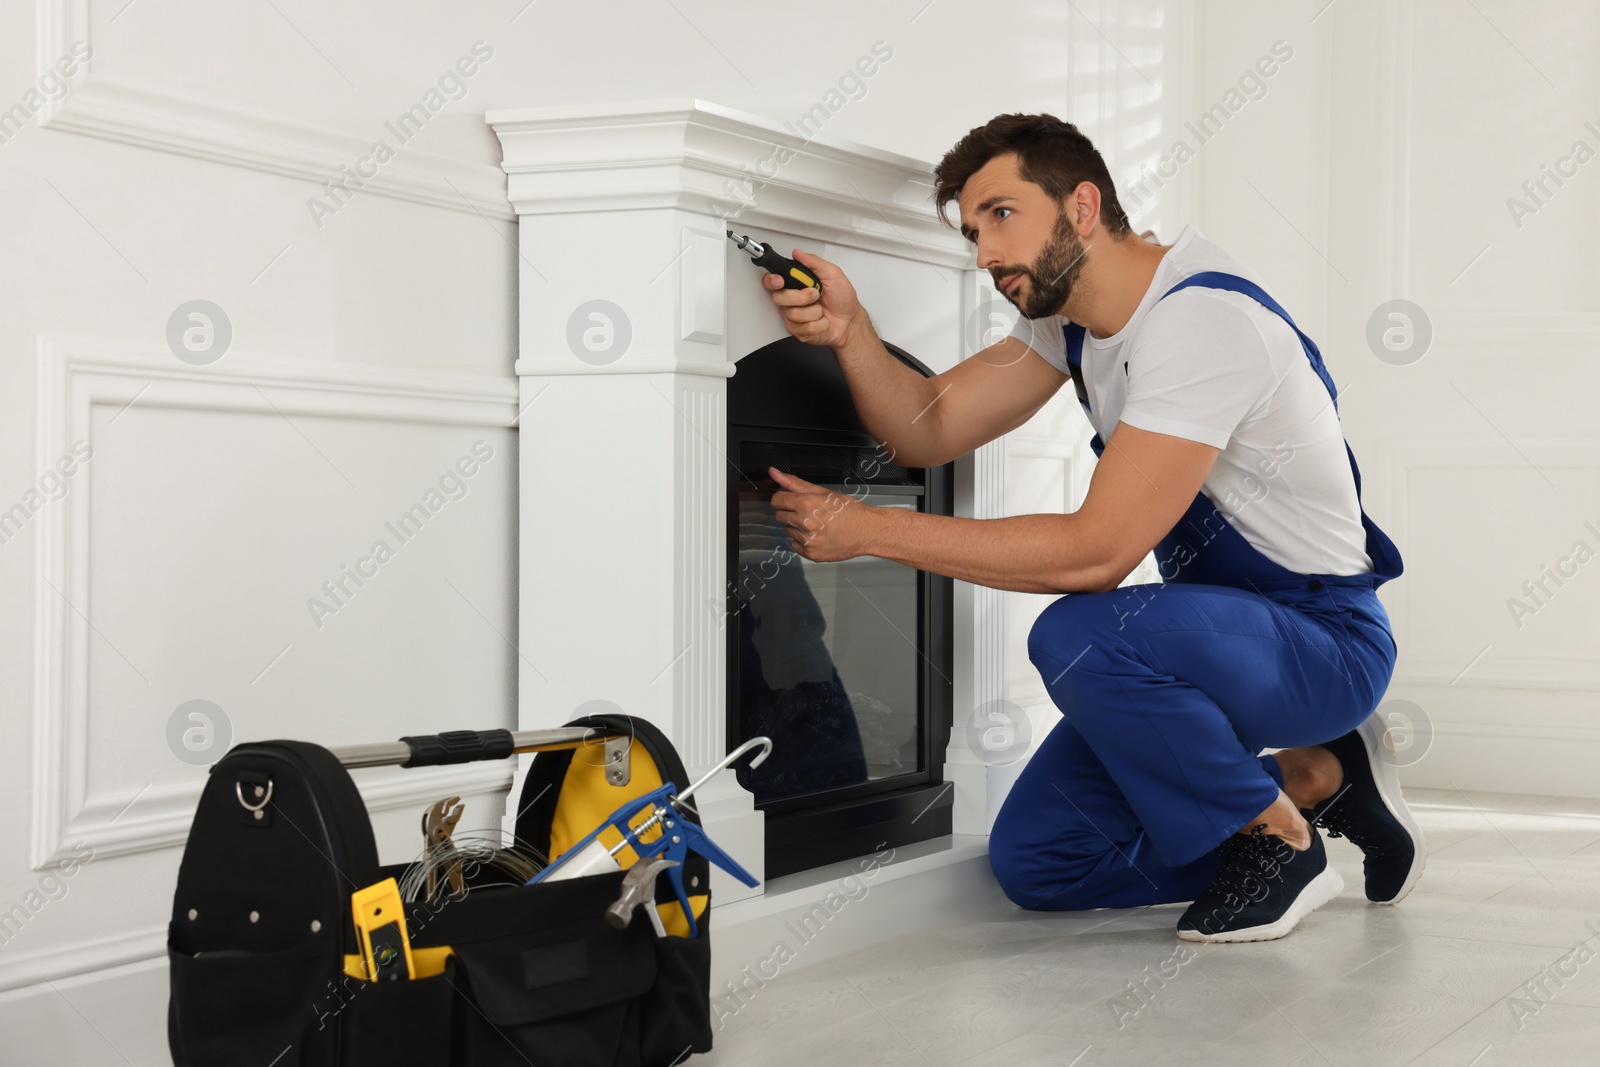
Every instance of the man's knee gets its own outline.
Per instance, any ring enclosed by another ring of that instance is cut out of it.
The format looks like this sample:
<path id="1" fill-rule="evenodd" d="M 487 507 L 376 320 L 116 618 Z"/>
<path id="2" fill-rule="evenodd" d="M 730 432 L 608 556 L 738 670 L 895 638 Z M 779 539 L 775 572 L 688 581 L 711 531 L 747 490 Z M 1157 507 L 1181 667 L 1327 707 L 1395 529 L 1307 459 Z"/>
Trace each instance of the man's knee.
<path id="1" fill-rule="evenodd" d="M 1055 902 L 1056 893 L 1042 882 L 1040 870 L 1031 862 L 1027 850 L 1002 844 L 995 836 L 991 835 L 989 855 L 992 871 L 1005 896 L 1019 907 L 1028 910 L 1052 910 L 1062 906 Z"/>
<path id="2" fill-rule="evenodd" d="M 1126 586 L 1105 592 L 1068 594 L 1055 600 L 1040 613 L 1030 630 L 1028 644 L 1030 657 L 1037 667 L 1042 659 L 1060 659 L 1064 653 L 1069 661 L 1087 646 L 1105 646 L 1135 636 L 1135 623 L 1154 618 L 1154 614 L 1145 615 L 1144 609 L 1156 601 L 1162 586 L 1155 584 Z"/>
<path id="3" fill-rule="evenodd" d="M 1108 594 L 1070 594 L 1047 607 L 1031 628 L 1028 640 L 1029 656 L 1058 709 L 1071 720 L 1074 707 L 1098 705 L 1108 676 L 1125 672 L 1134 656 L 1128 649 L 1105 600 Z"/>
<path id="4" fill-rule="evenodd" d="M 1105 601 L 1107 594 L 1081 593 L 1062 596 L 1047 606 L 1036 619 L 1030 630 L 1027 645 L 1030 660 L 1042 672 L 1046 672 L 1052 664 L 1069 662 L 1088 645 L 1092 644 L 1107 619 L 1111 617 Z"/>
<path id="5" fill-rule="evenodd" d="M 1068 626 L 1068 619 L 1076 609 L 1076 594 L 1069 594 L 1057 598 L 1045 607 L 1035 619 L 1029 631 L 1027 646 L 1030 658 L 1036 663 L 1040 654 L 1049 652 L 1055 644 L 1057 638 Z"/>
<path id="6" fill-rule="evenodd" d="M 997 854 L 991 847 L 990 860 L 996 879 L 1008 899 L 1022 909 L 1045 911 L 1086 910 L 1102 906 L 1090 897 L 1081 881 L 1062 886 L 1057 878 L 1046 878 L 1044 872 L 1032 867 L 1015 855 L 1003 853 Z"/>
<path id="7" fill-rule="evenodd" d="M 1088 901 L 1079 872 L 1092 867 L 1095 856 L 1074 857 L 1067 853 L 1065 840 L 1052 840 L 1045 849 L 1039 841 L 1039 813 L 1014 809 L 1010 815 L 1003 805 L 990 835 L 989 856 L 992 870 L 1006 897 L 1019 907 L 1030 910 L 1075 910 L 1099 906 Z"/>

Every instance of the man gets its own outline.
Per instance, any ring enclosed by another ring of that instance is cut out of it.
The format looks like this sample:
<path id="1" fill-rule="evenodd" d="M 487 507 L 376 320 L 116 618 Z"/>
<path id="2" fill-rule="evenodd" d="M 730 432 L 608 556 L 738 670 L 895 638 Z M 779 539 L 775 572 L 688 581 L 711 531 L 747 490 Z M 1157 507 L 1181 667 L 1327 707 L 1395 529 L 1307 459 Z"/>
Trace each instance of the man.
<path id="1" fill-rule="evenodd" d="M 957 199 L 962 233 L 976 245 L 977 263 L 1024 316 L 1008 338 L 928 380 L 888 356 L 846 276 L 833 264 L 796 249 L 823 288 L 771 292 L 794 337 L 834 349 L 865 424 L 902 465 L 939 466 L 1021 425 L 1070 379 L 1093 426 L 1097 464 L 1083 505 L 1076 513 L 973 520 L 869 507 L 775 470 L 774 506 L 804 558 L 822 561 L 869 554 L 998 589 L 1065 594 L 1042 613 L 1029 635 L 1028 649 L 1063 717 L 1032 756 L 998 815 L 990 839 L 991 866 L 1009 898 L 1025 908 L 1074 909 L 1191 901 L 1176 931 L 1184 940 L 1245 941 L 1278 938 L 1343 889 L 1315 827 L 1346 836 L 1363 850 L 1367 898 L 1393 904 L 1411 890 L 1424 866 L 1424 840 L 1402 798 L 1374 711 L 1391 677 L 1397 649 L 1375 587 L 1402 573 L 1398 550 L 1361 510 L 1358 471 L 1338 423 L 1333 386 L 1317 350 L 1244 267 L 1189 226 L 1169 247 L 1134 236 L 1100 154 L 1074 126 L 1049 115 L 1002 115 L 966 135 L 937 166 L 936 210 Z M 1164 582 L 1118 587 L 1152 550 Z"/>

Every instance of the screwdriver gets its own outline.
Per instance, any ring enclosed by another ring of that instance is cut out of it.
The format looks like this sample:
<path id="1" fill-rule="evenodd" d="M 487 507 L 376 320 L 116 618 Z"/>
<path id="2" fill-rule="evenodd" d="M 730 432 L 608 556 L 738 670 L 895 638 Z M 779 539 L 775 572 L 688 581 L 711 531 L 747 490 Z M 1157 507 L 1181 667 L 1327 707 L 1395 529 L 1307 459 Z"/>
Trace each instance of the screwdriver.
<path id="1" fill-rule="evenodd" d="M 760 242 L 727 229 L 727 236 L 734 241 L 739 248 L 751 256 L 754 263 L 783 278 L 785 288 L 792 289 L 806 287 L 821 290 L 820 282 L 794 260 L 784 257 Z"/>

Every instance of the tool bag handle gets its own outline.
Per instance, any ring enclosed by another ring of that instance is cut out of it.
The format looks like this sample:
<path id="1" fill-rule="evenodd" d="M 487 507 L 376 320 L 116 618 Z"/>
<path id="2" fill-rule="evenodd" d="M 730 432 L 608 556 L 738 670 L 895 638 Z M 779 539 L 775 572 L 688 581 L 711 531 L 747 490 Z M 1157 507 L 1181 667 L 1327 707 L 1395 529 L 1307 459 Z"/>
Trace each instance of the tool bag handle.
<path id="1" fill-rule="evenodd" d="M 499 729 L 479 731 L 461 730 L 429 735 L 404 736 L 397 741 L 337 747 L 329 750 L 347 768 L 395 765 L 406 767 L 436 766 L 507 758 L 516 753 L 567 749 L 625 734 L 625 730 L 597 727 L 515 731 Z"/>

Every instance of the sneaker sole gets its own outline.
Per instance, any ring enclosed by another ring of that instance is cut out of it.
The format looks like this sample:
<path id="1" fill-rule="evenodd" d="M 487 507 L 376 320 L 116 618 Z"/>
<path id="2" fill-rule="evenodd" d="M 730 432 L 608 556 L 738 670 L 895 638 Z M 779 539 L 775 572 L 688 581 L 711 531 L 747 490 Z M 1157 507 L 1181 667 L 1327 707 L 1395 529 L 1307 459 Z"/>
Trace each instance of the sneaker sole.
<path id="1" fill-rule="evenodd" d="M 1381 719 L 1376 712 L 1357 728 L 1366 748 L 1373 781 L 1385 806 L 1411 837 L 1414 847 L 1414 859 L 1410 870 L 1398 893 L 1392 899 L 1371 903 L 1393 905 L 1403 899 L 1417 883 L 1426 865 L 1426 845 L 1422 831 L 1403 798 L 1397 766 L 1382 755 L 1390 750 L 1385 741 L 1385 730 Z"/>
<path id="2" fill-rule="evenodd" d="M 1283 917 L 1273 923 L 1242 929 L 1211 934 L 1189 929 L 1179 929 L 1176 934 L 1181 940 L 1200 942 L 1227 942 L 1231 943 L 1263 941 L 1280 938 L 1291 932 L 1306 915 L 1327 903 L 1344 890 L 1345 882 L 1336 869 L 1330 864 L 1302 890 Z"/>

